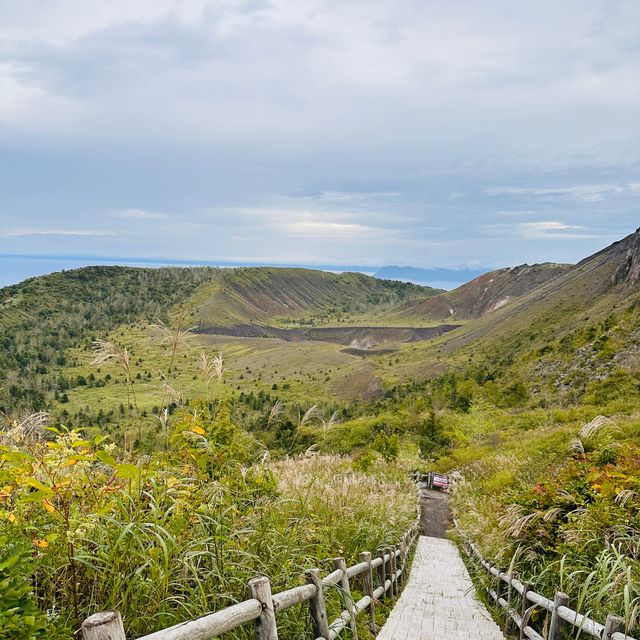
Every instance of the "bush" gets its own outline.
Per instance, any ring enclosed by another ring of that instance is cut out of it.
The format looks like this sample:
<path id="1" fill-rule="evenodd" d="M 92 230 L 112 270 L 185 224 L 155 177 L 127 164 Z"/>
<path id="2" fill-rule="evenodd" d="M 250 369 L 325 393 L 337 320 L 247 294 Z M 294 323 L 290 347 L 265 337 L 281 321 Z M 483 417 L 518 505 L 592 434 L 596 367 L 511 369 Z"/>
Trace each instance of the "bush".
<path id="1" fill-rule="evenodd" d="M 6 537 L 1 537 L 0 542 L 0 640 L 32 640 L 43 638 L 54 640 L 58 638 L 67 638 L 71 635 L 68 629 L 57 628 L 54 622 L 43 612 L 39 610 L 35 601 L 29 579 L 33 569 L 33 559 L 29 550 L 25 547 L 10 543 Z"/>

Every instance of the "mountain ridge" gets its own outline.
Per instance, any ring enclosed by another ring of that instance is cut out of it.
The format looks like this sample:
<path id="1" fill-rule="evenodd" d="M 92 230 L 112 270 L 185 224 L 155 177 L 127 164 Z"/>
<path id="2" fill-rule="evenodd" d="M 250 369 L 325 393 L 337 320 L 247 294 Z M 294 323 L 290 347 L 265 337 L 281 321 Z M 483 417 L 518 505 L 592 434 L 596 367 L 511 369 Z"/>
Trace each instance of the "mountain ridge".
<path id="1" fill-rule="evenodd" d="M 531 265 L 526 264 L 497 270 L 483 274 L 460 287 L 425 300 L 407 303 L 399 312 L 399 317 L 406 318 L 414 317 L 431 320 L 472 320 L 496 311 L 545 283 L 568 271 L 572 265 L 550 263 Z"/>

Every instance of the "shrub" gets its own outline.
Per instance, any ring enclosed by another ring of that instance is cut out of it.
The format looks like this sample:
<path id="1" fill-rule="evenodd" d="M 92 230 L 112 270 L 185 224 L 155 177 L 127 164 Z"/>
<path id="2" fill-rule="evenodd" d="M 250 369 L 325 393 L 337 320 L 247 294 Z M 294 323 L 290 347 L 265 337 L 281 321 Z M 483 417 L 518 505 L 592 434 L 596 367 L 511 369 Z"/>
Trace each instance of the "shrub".
<path id="1" fill-rule="evenodd" d="M 33 571 L 33 556 L 30 550 L 25 546 L 8 542 L 8 537 L 0 537 L 0 640 L 35 640 L 40 638 L 51 640 L 70 637 L 70 631 L 59 626 L 37 607 L 29 579 Z"/>

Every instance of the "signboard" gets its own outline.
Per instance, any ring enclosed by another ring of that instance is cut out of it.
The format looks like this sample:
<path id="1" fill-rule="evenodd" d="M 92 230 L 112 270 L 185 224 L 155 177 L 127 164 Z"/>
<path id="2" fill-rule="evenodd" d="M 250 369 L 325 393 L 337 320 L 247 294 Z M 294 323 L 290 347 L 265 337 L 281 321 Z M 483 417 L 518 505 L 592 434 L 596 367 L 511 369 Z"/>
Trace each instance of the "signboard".
<path id="1" fill-rule="evenodd" d="M 449 481 L 448 477 L 440 474 L 433 473 L 431 480 L 431 486 L 434 488 L 446 489 L 449 485 Z"/>

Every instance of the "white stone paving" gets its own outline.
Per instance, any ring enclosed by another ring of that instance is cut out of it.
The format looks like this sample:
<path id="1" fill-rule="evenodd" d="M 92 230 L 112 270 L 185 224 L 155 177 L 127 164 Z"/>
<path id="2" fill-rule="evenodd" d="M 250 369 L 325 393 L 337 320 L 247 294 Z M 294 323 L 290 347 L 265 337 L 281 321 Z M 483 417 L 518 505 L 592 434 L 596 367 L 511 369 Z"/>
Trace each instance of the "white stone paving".
<path id="1" fill-rule="evenodd" d="M 376 637 L 380 640 L 504 640 L 504 636 L 484 606 L 477 599 L 470 577 L 455 545 L 446 539 L 421 536 L 418 543 L 408 582 L 383 628 Z"/>

